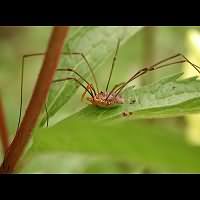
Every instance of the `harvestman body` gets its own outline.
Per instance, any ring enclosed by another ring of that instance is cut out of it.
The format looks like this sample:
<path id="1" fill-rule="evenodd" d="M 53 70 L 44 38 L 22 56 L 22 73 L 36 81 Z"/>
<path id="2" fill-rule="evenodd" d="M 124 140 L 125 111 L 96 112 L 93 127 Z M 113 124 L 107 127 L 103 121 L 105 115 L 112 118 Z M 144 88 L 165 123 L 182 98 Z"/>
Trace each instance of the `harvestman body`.
<path id="1" fill-rule="evenodd" d="M 86 63 L 91 73 L 95 83 L 96 89 L 95 89 L 93 85 L 86 80 L 86 79 L 73 69 L 71 68 L 61 68 L 56 70 L 59 71 L 69 71 L 74 73 L 81 79 L 77 80 L 79 79 L 73 77 L 69 77 L 61 79 L 54 80 L 53 83 L 60 82 L 68 80 L 73 80 L 76 82 L 85 89 L 85 90 L 82 95 L 81 100 L 82 101 L 87 93 L 91 96 L 86 98 L 89 103 L 95 106 L 105 108 L 109 108 L 118 106 L 124 103 L 125 101 L 123 97 L 122 98 L 121 93 L 126 86 L 132 81 L 148 72 L 156 70 L 160 68 L 165 67 L 171 65 L 187 62 L 188 63 L 196 70 L 200 73 L 200 67 L 190 62 L 184 55 L 179 53 L 175 55 L 162 60 L 154 64 L 147 67 L 145 67 L 137 71 L 128 81 L 117 84 L 116 84 L 110 92 L 108 92 L 108 88 L 111 78 L 118 51 L 119 50 L 120 40 L 118 40 L 116 51 L 113 60 L 108 80 L 105 91 L 99 91 L 99 90 L 96 78 L 91 66 L 86 58 L 83 53 L 74 52 L 72 53 L 61 53 L 64 55 L 77 55 L 81 56 Z M 19 127 L 21 117 L 22 105 L 23 80 L 24 66 L 24 59 L 28 57 L 35 56 L 40 56 L 46 54 L 44 53 L 35 53 L 37 54 L 33 54 L 25 55 L 23 56 L 22 65 L 22 71 L 21 92 L 20 113 L 19 117 L 18 126 Z M 122 115 L 124 116 L 128 116 L 132 114 L 132 112 L 123 112 Z M 172 60 L 176 58 L 180 58 L 181 59 L 176 61 L 170 62 L 166 62 Z M 47 127 L 48 125 L 48 114 L 47 109 L 45 104 L 45 107 L 47 115 Z M 88 85 L 86 86 L 81 82 L 84 82 Z"/>

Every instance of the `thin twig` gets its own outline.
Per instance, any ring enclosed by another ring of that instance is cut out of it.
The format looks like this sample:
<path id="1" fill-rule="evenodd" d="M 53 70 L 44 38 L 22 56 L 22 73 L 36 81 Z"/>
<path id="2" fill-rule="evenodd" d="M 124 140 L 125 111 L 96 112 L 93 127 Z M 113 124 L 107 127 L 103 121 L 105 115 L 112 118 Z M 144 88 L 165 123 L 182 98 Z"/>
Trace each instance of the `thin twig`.
<path id="1" fill-rule="evenodd" d="M 2 99 L 0 95 L 0 135 L 3 148 L 4 152 L 5 153 L 9 145 L 8 130 L 7 131 L 5 116 L 3 106 Z"/>
<path id="2" fill-rule="evenodd" d="M 31 136 L 32 131 L 35 126 L 40 113 L 45 103 L 46 98 L 54 75 L 57 67 L 66 36 L 69 28 L 67 27 L 54 27 L 49 42 L 48 48 L 46 52 L 41 70 L 39 75 L 29 104 L 22 121 L 13 141 L 7 151 L 3 162 L 0 168 L 0 173 L 11 173 L 13 172 L 18 161 L 21 157 L 23 153 L 25 147 L 29 140 Z"/>

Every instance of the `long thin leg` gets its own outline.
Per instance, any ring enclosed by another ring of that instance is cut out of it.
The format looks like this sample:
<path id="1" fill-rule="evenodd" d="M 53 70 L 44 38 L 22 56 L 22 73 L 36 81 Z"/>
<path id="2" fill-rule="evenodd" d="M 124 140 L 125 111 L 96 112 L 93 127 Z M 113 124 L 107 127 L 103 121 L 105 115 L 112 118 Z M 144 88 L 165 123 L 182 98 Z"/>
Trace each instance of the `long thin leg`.
<path id="1" fill-rule="evenodd" d="M 68 77 L 68 78 L 53 80 L 52 83 L 53 83 L 69 80 L 73 80 L 77 82 L 79 84 L 84 88 L 86 92 L 84 93 L 88 92 L 92 97 L 93 99 L 93 95 L 92 91 L 90 92 L 88 88 L 83 85 L 79 80 L 71 77 Z M 48 111 L 46 103 L 45 104 L 45 108 L 46 116 L 47 128 L 49 123 L 49 118 Z"/>
<path id="2" fill-rule="evenodd" d="M 77 52 L 69 52 L 69 53 L 67 52 L 63 52 L 62 55 L 77 55 L 81 56 L 87 65 L 91 73 L 95 83 L 97 91 L 99 92 L 98 85 L 94 72 L 86 57 L 83 53 Z M 23 56 L 23 60 L 26 58 L 36 56 L 41 56 L 47 54 L 45 53 L 35 53 L 33 54 L 28 54 Z"/>
<path id="3" fill-rule="evenodd" d="M 150 71 L 156 70 L 160 68 L 175 64 L 187 62 L 188 63 L 196 70 L 200 73 L 200 67 L 190 62 L 184 55 L 179 53 L 174 56 L 169 57 L 154 64 L 148 67 L 143 68 L 137 72 L 126 82 L 124 83 L 126 84 L 122 85 L 118 92 L 117 91 L 116 96 L 121 92 L 126 85 L 135 79 L 144 74 L 145 74 Z M 181 57 L 185 60 L 182 60 L 178 61 L 165 64 L 161 65 L 160 64 L 165 62 L 174 58 L 176 58 L 177 57 Z"/>
<path id="4" fill-rule="evenodd" d="M 73 52 L 70 54 L 75 55 L 79 55 L 84 59 L 88 66 L 92 74 L 94 82 L 95 82 L 96 87 L 98 94 L 99 92 L 98 84 L 96 78 L 96 77 L 93 70 L 91 66 L 86 58 L 86 57 L 83 53 Z"/>
<path id="5" fill-rule="evenodd" d="M 189 61 L 183 54 L 179 53 L 177 54 L 176 54 L 167 58 L 160 61 L 146 68 L 153 68 L 154 66 L 158 66 L 160 64 L 172 59 L 178 57 L 183 57 L 186 61 L 187 59 L 188 63 L 192 64 L 190 65 L 195 65 Z"/>
<path id="6" fill-rule="evenodd" d="M 142 69 L 137 72 L 130 80 L 131 81 L 146 73 L 146 72 L 155 70 L 159 69 L 163 67 L 169 66 L 175 64 L 183 63 L 187 61 L 186 60 L 183 60 L 179 61 L 173 62 L 158 66 L 159 67 L 153 68 L 152 68 L 148 70 L 145 68 Z"/>
<path id="7" fill-rule="evenodd" d="M 76 74 L 77 75 L 84 81 L 89 85 L 91 85 L 85 78 L 73 69 L 71 68 L 60 68 L 56 70 L 59 71 L 70 71 Z M 95 87 L 91 87 L 91 88 L 93 91 L 96 96 L 96 92 L 94 88 Z"/>
<path id="8" fill-rule="evenodd" d="M 113 88 L 109 93 L 105 100 L 107 100 L 112 93 L 113 93 L 116 88 L 120 89 L 118 87 L 124 84 L 126 82 L 121 82 L 123 83 L 116 84 Z M 116 89 L 116 91 L 117 91 L 117 90 Z"/>
<path id="9" fill-rule="evenodd" d="M 68 80 L 74 80 L 75 81 L 80 85 L 90 94 L 92 98 L 94 97 L 92 93 L 93 92 L 91 92 L 87 89 L 88 88 L 84 86 L 78 79 L 72 77 L 68 77 L 66 78 L 54 80 L 51 82 L 54 83 Z"/>
<path id="10" fill-rule="evenodd" d="M 114 58 L 113 59 L 113 60 L 110 73 L 109 76 L 109 78 L 106 86 L 106 90 L 107 92 L 108 88 L 111 78 L 114 67 L 114 66 L 116 59 L 119 48 L 120 42 L 120 40 L 118 40 L 117 46 Z"/>
<path id="11" fill-rule="evenodd" d="M 120 86 L 119 88 L 118 88 L 114 91 L 112 91 L 116 94 L 121 88 Z M 133 87 L 135 87 L 134 85 Z"/>
<path id="12" fill-rule="evenodd" d="M 47 104 L 45 102 L 45 106 L 46 118 L 47 126 L 48 128 L 49 121 L 49 117 L 47 108 Z"/>
<path id="13" fill-rule="evenodd" d="M 156 68 L 144 68 L 140 70 L 136 73 L 123 85 L 119 88 L 118 87 L 118 92 L 116 93 L 116 97 L 122 90 L 123 89 L 124 89 L 127 84 L 146 73 L 160 68 L 171 65 L 175 64 L 182 63 L 186 62 L 186 60 L 180 60 L 182 61 L 173 62 L 166 64 L 160 66 Z"/>
<path id="14" fill-rule="evenodd" d="M 73 69 L 71 68 L 60 68 L 56 70 L 59 71 L 70 71 L 76 74 L 77 75 L 84 81 L 89 85 L 91 85 L 85 78 Z M 45 104 L 45 110 L 46 114 L 47 128 L 49 123 L 48 111 L 46 103 Z M 96 92 L 93 86 L 89 88 L 92 89 L 91 94 L 92 92 L 93 91 L 96 96 Z M 85 95 L 87 91 L 85 89 L 84 95 Z M 83 98 L 82 96 L 81 101 Z"/>
<path id="15" fill-rule="evenodd" d="M 20 93 L 20 108 L 18 121 L 17 128 L 18 130 L 21 120 L 22 111 L 23 101 L 23 90 L 24 74 L 24 64 L 25 58 L 27 58 L 37 56 L 42 56 L 46 54 L 47 53 L 35 53 L 31 54 L 27 54 L 22 57 L 22 61 L 21 76 Z M 86 62 L 89 69 L 92 74 L 94 80 L 96 85 L 97 91 L 99 91 L 97 81 L 94 73 L 93 70 L 88 61 L 84 55 L 83 53 L 74 52 L 70 52 L 70 53 L 65 52 L 61 54 L 64 55 L 80 55 L 84 60 Z"/>
<path id="16" fill-rule="evenodd" d="M 92 84 L 88 84 L 87 87 L 87 88 L 91 93 L 93 89 L 93 88 Z M 85 90 L 82 95 L 81 98 L 81 100 L 82 102 L 87 92 L 86 90 Z"/>
<path id="17" fill-rule="evenodd" d="M 20 109 L 18 121 L 17 128 L 18 129 L 20 124 L 22 112 L 23 100 L 23 89 L 24 75 L 24 60 L 25 56 L 23 56 L 22 61 L 21 75 L 21 79 L 20 92 Z"/>

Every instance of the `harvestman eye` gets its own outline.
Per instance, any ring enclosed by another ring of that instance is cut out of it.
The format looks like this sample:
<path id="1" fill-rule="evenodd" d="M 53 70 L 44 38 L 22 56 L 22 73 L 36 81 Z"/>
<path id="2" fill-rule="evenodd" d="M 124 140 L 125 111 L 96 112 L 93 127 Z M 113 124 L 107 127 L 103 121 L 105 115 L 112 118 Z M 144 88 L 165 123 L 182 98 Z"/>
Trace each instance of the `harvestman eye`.
<path id="1" fill-rule="evenodd" d="M 71 67 L 72 68 L 61 68 L 56 71 L 69 71 L 74 73 L 79 79 L 72 77 L 68 77 L 61 79 L 54 80 L 53 83 L 61 82 L 69 80 L 75 81 L 79 86 L 83 87 L 85 91 L 83 93 L 80 100 L 83 100 L 86 94 L 91 95 L 85 99 L 90 103 L 95 106 L 104 108 L 106 109 L 122 105 L 125 101 L 121 94 L 122 92 L 128 84 L 137 78 L 149 72 L 151 72 L 161 68 L 177 64 L 186 63 L 190 64 L 194 69 L 200 73 L 200 67 L 190 62 L 183 54 L 179 53 L 170 57 L 165 58 L 154 64 L 143 68 L 139 70 L 132 76 L 126 81 L 121 83 L 116 84 L 108 93 L 108 90 L 113 71 L 117 56 L 120 44 L 120 40 L 118 40 L 116 49 L 115 54 L 113 58 L 112 64 L 107 83 L 105 91 L 99 91 L 99 89 L 95 74 L 86 57 L 83 53 L 76 52 L 70 53 L 62 53 L 62 55 L 74 55 L 81 56 L 87 65 L 92 75 L 95 85 L 95 87 L 89 82 L 80 74 L 75 70 Z M 25 58 L 44 55 L 46 53 L 38 53 L 34 54 L 24 55 L 22 60 L 21 81 L 21 91 L 20 112 L 19 114 L 18 129 L 20 124 L 22 108 L 23 85 L 24 63 Z M 46 117 L 47 125 L 48 127 L 49 118 L 46 103 L 45 105 Z M 122 115 L 127 116 L 134 114 L 131 112 L 123 112 Z M 134 99 L 130 101 L 130 104 L 133 104 L 137 101 Z M 179 60 L 173 60 L 177 58 Z M 176 89 L 173 86 L 172 89 Z"/>

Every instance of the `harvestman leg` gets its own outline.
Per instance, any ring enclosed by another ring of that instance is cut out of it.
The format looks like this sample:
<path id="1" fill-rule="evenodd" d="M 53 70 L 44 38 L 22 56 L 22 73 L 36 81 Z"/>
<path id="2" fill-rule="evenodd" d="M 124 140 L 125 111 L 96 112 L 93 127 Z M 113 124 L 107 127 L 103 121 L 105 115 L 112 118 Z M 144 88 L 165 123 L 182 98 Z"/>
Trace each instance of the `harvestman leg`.
<path id="1" fill-rule="evenodd" d="M 82 96 L 81 101 L 87 92 L 92 96 L 92 99 L 95 94 L 96 96 L 96 92 L 93 86 L 81 75 L 75 70 L 71 68 L 60 68 L 56 70 L 59 71 L 70 71 L 76 74 L 77 75 L 84 81 L 89 85 L 86 88 L 78 79 L 69 77 L 70 78 L 58 79 L 53 81 L 53 83 L 61 81 L 70 80 L 74 80 L 81 86 L 85 89 L 85 91 Z M 47 128 L 48 126 L 49 119 L 48 115 L 48 112 L 47 107 L 45 102 L 45 110 L 46 114 Z M 93 93 L 94 91 L 94 95 Z M 89 86 L 91 87 L 88 87 Z"/>
<path id="2" fill-rule="evenodd" d="M 135 79 L 139 77 L 147 72 L 146 68 L 144 68 L 140 70 L 135 74 L 134 75 L 134 76 L 130 77 L 132 78 L 128 80 L 130 81 L 124 82 L 127 84 L 134 80 Z M 155 69 L 157 69 L 167 66 L 175 64 L 187 62 L 184 60 L 180 60 L 182 61 L 173 62 L 159 66 L 159 67 Z M 114 92 L 116 93 L 120 90 L 126 86 L 124 85 L 122 85 L 122 86 L 115 90 Z M 150 70 L 148 71 L 152 71 L 154 70 Z"/>
<path id="3" fill-rule="evenodd" d="M 94 97 L 92 92 L 91 92 L 87 89 L 88 88 L 84 86 L 78 79 L 72 77 L 68 77 L 66 78 L 53 80 L 52 83 L 60 82 L 68 80 L 74 80 L 75 81 L 87 91 L 91 96 L 92 97 Z"/>
<path id="4" fill-rule="evenodd" d="M 77 75 L 84 81 L 89 85 L 90 85 L 91 88 L 95 95 L 96 95 L 96 92 L 93 86 L 91 85 L 93 84 L 91 84 L 81 75 L 73 69 L 71 68 L 60 68 L 56 70 L 59 71 L 70 71 L 76 74 Z"/>
<path id="5" fill-rule="evenodd" d="M 107 92 L 108 88 L 111 78 L 114 67 L 118 52 L 120 44 L 120 40 L 119 38 L 117 45 L 115 54 L 113 60 L 110 73 L 109 76 L 109 78 L 106 86 L 106 90 Z"/>
<path id="6" fill-rule="evenodd" d="M 91 92 L 94 90 L 93 85 L 89 83 L 87 86 L 87 89 Z M 85 90 L 82 95 L 81 98 L 81 100 L 82 102 L 87 92 L 87 90 Z M 96 93 L 95 94 L 96 96 Z"/>
<path id="7" fill-rule="evenodd" d="M 187 62 L 188 63 L 195 69 L 200 73 L 200 67 L 190 62 L 184 55 L 179 53 L 175 55 L 162 60 L 148 67 L 143 68 L 141 69 L 137 72 L 123 85 L 114 92 L 118 92 L 116 94 L 116 96 L 119 95 L 119 94 L 128 83 L 129 83 L 140 76 L 147 73 L 147 72 L 159 69 L 160 68 L 175 64 Z M 166 64 L 160 65 L 161 64 L 165 62 L 173 59 L 177 57 L 182 57 L 183 59 L 183 60 L 172 62 Z"/>
<path id="8" fill-rule="evenodd" d="M 20 110 L 18 123 L 17 128 L 18 129 L 20 124 L 22 111 L 23 94 L 23 87 L 24 77 L 23 79 L 24 75 L 24 64 L 25 58 L 27 58 L 37 56 L 41 56 L 46 54 L 44 53 L 35 53 L 33 54 L 28 54 L 23 56 L 22 59 L 21 77 L 21 87 L 20 91 L 21 95 L 20 100 Z M 98 86 L 96 78 L 92 69 L 88 61 L 83 53 L 75 52 L 72 52 L 68 53 L 62 53 L 62 55 L 80 55 L 87 64 L 88 67 L 92 74 L 94 81 L 96 85 L 97 91 L 99 91 L 98 88 Z M 46 107 L 45 110 L 47 111 Z M 48 113 L 47 114 L 48 116 Z"/>
<path id="9" fill-rule="evenodd" d="M 109 75 L 108 81 L 106 86 L 106 90 L 107 92 L 108 88 L 111 78 L 113 71 L 117 56 L 119 49 L 120 43 L 120 39 L 118 39 L 118 41 L 114 57 L 113 58 L 111 69 Z M 109 94 L 106 99 L 107 100 L 110 95 L 111 95 L 114 90 L 115 89 L 125 83 L 123 82 L 124 83 L 116 84 Z M 92 84 L 88 84 L 87 88 L 89 89 L 93 89 L 93 88 Z M 86 93 L 86 90 L 83 94 L 81 99 L 83 99 Z M 99 89 L 98 92 L 99 94 Z"/>
<path id="10" fill-rule="evenodd" d="M 91 91 L 81 83 L 78 79 L 72 77 L 68 77 L 66 78 L 53 80 L 52 83 L 55 83 L 64 81 L 69 80 L 73 80 L 77 82 L 77 83 L 85 89 L 85 91 L 89 93 L 92 98 L 95 96 L 93 95 L 92 91 Z M 49 123 L 49 118 L 46 104 L 45 102 L 46 119 L 47 123 L 47 128 Z"/>
<path id="11" fill-rule="evenodd" d="M 46 118 L 47 126 L 48 128 L 49 120 L 49 119 L 47 107 L 46 103 L 44 104 L 45 106 Z"/>
<path id="12" fill-rule="evenodd" d="M 121 82 L 121 83 L 114 85 L 113 89 L 111 90 L 106 98 L 106 101 L 108 99 L 110 95 L 114 92 L 115 89 L 116 91 L 116 88 L 120 89 L 117 87 L 124 85 L 125 83 L 126 82 Z"/>
<path id="13" fill-rule="evenodd" d="M 114 57 L 113 56 L 113 60 L 110 72 L 108 81 L 106 87 L 106 93 L 108 89 L 108 88 L 111 78 L 114 67 L 116 60 L 119 49 L 120 43 L 120 39 L 118 39 L 118 41 Z M 114 85 L 113 89 L 111 90 L 106 98 L 106 101 L 108 99 L 110 95 L 114 92 L 115 89 L 124 84 L 126 83 L 124 82 Z"/>

